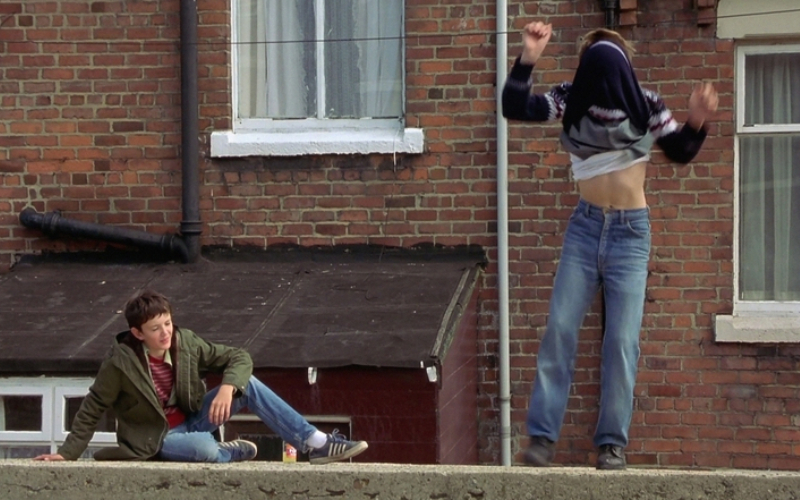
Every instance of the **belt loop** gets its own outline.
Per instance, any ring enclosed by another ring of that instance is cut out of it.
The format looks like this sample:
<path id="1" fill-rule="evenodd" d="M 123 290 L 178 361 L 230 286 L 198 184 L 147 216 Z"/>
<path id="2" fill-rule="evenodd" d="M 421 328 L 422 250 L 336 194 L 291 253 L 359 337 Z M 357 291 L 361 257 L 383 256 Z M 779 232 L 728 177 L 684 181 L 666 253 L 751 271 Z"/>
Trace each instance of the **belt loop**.
<path id="1" fill-rule="evenodd" d="M 626 223 L 626 210 L 619 210 L 619 215 L 621 225 Z"/>
<path id="2" fill-rule="evenodd" d="M 591 206 L 589 203 L 582 200 L 581 201 L 584 206 L 584 216 L 589 217 L 590 217 L 591 207 Z"/>

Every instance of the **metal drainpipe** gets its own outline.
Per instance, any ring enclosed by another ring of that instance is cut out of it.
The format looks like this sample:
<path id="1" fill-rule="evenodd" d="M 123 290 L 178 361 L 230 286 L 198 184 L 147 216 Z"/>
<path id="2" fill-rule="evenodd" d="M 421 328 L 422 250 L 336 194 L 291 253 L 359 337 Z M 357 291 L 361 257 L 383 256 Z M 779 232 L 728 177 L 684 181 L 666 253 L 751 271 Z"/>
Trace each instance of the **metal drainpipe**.
<path id="1" fill-rule="evenodd" d="M 611 30 L 616 29 L 617 25 L 617 11 L 619 7 L 619 0 L 602 0 L 603 4 L 603 8 L 605 11 L 605 22 L 606 28 Z"/>
<path id="2" fill-rule="evenodd" d="M 163 254 L 169 255 L 184 262 L 188 262 L 188 250 L 181 238 L 176 235 L 167 234 L 161 235 L 123 228 L 104 225 L 63 218 L 57 211 L 44 214 L 37 213 L 33 208 L 26 208 L 19 215 L 20 222 L 26 227 L 40 230 L 48 235 L 65 234 L 71 236 L 95 239 L 158 251 Z"/>
<path id="3" fill-rule="evenodd" d="M 181 94 L 182 194 L 182 218 L 180 231 L 188 249 L 188 260 L 193 263 L 200 257 L 200 236 L 202 229 L 199 207 L 199 146 L 197 61 L 198 57 L 197 42 L 198 38 L 197 33 L 198 16 L 196 0 L 181 0 L 180 9 L 181 73 Z"/>
<path id="4" fill-rule="evenodd" d="M 181 223 L 181 237 L 174 235 L 158 235 L 140 231 L 68 219 L 61 216 L 58 211 L 40 215 L 33 208 L 26 208 L 19 215 L 20 223 L 29 228 L 42 230 L 45 234 L 53 236 L 60 234 L 107 241 L 135 247 L 157 250 L 185 262 L 196 262 L 200 254 L 200 236 L 202 228 L 199 211 L 199 173 L 198 160 L 199 154 L 197 60 L 197 0 L 181 0 L 180 14 L 181 36 L 181 89 L 182 187 L 183 219 Z"/>
<path id="5" fill-rule="evenodd" d="M 508 226 L 508 149 L 507 145 L 508 133 L 507 121 L 502 115 L 502 90 L 506 80 L 508 52 L 507 42 L 508 8 L 507 0 L 497 0 L 496 39 L 496 57 L 497 143 L 497 216 L 498 238 L 498 286 L 499 308 L 498 315 L 499 337 L 499 385 L 501 460 L 503 466 L 511 466 L 511 427 L 510 418 L 511 412 L 509 336 L 509 299 Z"/>

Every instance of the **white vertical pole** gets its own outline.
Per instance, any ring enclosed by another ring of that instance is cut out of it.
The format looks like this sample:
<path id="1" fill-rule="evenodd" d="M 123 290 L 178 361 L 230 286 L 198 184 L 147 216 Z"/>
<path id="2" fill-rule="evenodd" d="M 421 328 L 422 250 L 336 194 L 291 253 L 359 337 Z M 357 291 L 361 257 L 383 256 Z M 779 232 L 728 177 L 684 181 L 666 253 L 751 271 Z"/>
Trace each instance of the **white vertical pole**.
<path id="1" fill-rule="evenodd" d="M 511 466 L 511 414 L 509 335 L 509 301 L 508 228 L 508 131 L 507 122 L 502 115 L 501 96 L 507 73 L 507 41 L 508 9 L 507 0 L 497 0 L 496 34 L 497 124 L 497 216 L 498 238 L 498 286 L 499 308 L 498 315 L 499 337 L 499 382 L 501 465 Z"/>

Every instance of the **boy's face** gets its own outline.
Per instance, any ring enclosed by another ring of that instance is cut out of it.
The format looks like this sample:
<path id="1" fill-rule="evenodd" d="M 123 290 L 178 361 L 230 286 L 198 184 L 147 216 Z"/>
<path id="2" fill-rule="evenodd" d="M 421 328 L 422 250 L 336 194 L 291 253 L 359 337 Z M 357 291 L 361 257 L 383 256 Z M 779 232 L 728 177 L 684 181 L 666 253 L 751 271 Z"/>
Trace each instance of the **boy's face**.
<path id="1" fill-rule="evenodd" d="M 171 346 L 173 327 L 171 316 L 170 314 L 162 314 L 149 320 L 141 325 L 141 330 L 131 326 L 131 332 L 137 339 L 141 340 L 152 354 L 156 356 L 162 356 Z"/>

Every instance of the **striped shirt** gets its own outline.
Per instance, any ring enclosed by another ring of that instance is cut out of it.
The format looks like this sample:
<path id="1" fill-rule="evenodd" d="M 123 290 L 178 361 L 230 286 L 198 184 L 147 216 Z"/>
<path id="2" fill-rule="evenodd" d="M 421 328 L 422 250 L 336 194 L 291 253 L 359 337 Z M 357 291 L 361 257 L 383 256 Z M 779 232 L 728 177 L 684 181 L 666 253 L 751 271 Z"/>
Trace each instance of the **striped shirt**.
<path id="1" fill-rule="evenodd" d="M 173 392 L 174 378 L 171 361 L 168 357 L 168 352 L 164 359 L 158 359 L 148 354 L 147 356 L 151 375 L 158 399 L 169 423 L 170 428 L 173 428 L 185 421 L 185 414 L 174 404 L 170 405 L 170 400 Z"/>

